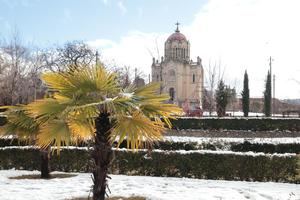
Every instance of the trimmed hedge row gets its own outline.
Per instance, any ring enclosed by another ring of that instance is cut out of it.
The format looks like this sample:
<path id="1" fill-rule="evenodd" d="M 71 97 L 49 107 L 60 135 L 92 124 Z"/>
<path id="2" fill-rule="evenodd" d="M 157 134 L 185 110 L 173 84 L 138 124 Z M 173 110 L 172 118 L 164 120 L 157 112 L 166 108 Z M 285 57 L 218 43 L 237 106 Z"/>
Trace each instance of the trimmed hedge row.
<path id="1" fill-rule="evenodd" d="M 224 129 L 227 130 L 242 130 L 263 131 L 270 131 L 274 130 L 287 131 L 300 131 L 300 118 L 298 119 L 293 118 L 291 119 L 277 118 L 279 119 L 265 118 L 180 118 L 176 120 L 171 120 L 173 125 L 173 129 L 181 130 L 192 129 L 216 130 Z M 6 118 L 0 115 L 0 127 L 6 123 Z"/>
<path id="2" fill-rule="evenodd" d="M 156 176 L 185 177 L 215 179 L 233 180 L 264 181 L 298 182 L 297 174 L 298 160 L 298 156 L 271 156 L 261 155 L 253 156 L 249 155 L 229 154 L 199 153 L 195 152 L 186 154 L 181 154 L 177 152 L 152 152 L 150 159 L 145 156 L 146 152 L 140 151 L 135 153 L 126 151 L 113 151 L 116 157 L 111 168 L 111 173 L 118 174 Z M 40 162 L 39 149 L 22 149 L 15 148 L 11 149 L 0 149 L 0 169 L 9 169 L 11 168 L 33 170 L 39 170 Z M 91 172 L 91 165 L 88 161 L 90 157 L 88 150 L 78 149 L 65 149 L 61 151 L 60 157 L 53 155 L 51 162 L 51 166 L 52 170 L 56 170 L 70 172 Z"/>
<path id="3" fill-rule="evenodd" d="M 256 152 L 271 153 L 269 154 L 278 153 L 294 153 L 299 154 L 300 152 L 300 144 L 298 143 L 284 143 L 280 144 L 260 143 L 253 143 L 246 141 L 242 143 L 217 143 L 219 142 L 211 143 L 205 143 L 199 144 L 196 142 L 178 142 L 164 141 L 154 145 L 154 149 L 169 150 L 187 150 L 185 151 L 194 150 L 227 150 L 237 152 L 250 152 L 248 151 Z"/>
<path id="4" fill-rule="evenodd" d="M 280 144 L 260 143 L 251 143 L 247 141 L 244 142 L 239 144 L 233 144 L 230 146 L 230 150 L 232 151 L 239 152 L 246 152 L 251 151 L 255 152 L 274 153 L 294 153 L 299 154 L 300 152 L 300 144 L 296 143 L 284 144 Z"/>
<path id="5" fill-rule="evenodd" d="M 195 129 L 218 130 L 222 129 L 231 130 L 242 130 L 263 131 L 269 131 L 274 130 L 287 131 L 285 130 L 294 131 L 300 131 L 300 119 L 287 119 L 279 118 L 281 119 L 263 118 L 181 118 L 176 120 L 172 120 L 173 129 L 183 130 L 188 129 Z"/>
<path id="6" fill-rule="evenodd" d="M 172 150 L 187 150 L 185 151 L 194 150 L 228 150 L 236 152 L 246 152 L 253 151 L 251 152 L 275 153 L 295 153 L 300 154 L 300 143 L 284 143 L 280 144 L 260 143 L 253 143 L 246 141 L 242 143 L 217 143 L 219 142 L 211 143 L 205 143 L 199 144 L 196 142 L 181 142 L 165 141 L 161 141 L 154 144 L 153 149 L 167 150 L 171 151 Z M 19 141 L 16 139 L 0 139 L 0 147 L 11 146 L 24 146 L 29 145 L 23 141 Z M 127 148 L 126 140 L 120 146 L 120 148 Z M 79 147 L 84 147 L 89 146 L 85 143 L 79 143 Z"/>

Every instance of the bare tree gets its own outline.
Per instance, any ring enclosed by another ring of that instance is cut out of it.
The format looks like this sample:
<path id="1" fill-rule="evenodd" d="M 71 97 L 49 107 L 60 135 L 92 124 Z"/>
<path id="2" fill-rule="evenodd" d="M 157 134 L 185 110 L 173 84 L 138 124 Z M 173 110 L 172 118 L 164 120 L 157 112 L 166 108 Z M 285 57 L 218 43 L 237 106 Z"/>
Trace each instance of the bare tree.
<path id="1" fill-rule="evenodd" d="M 119 67 L 115 66 L 112 68 L 111 66 L 110 69 L 118 75 L 119 82 L 122 87 L 125 88 L 133 84 L 137 86 L 141 86 L 145 84 L 145 77 L 146 77 L 142 71 L 136 68 L 134 70 L 129 66 Z M 136 83 L 139 82 L 139 84 Z M 142 82 L 144 83 L 141 83 Z"/>
<path id="2" fill-rule="evenodd" d="M 22 82 L 22 76 L 25 72 L 25 68 L 28 56 L 28 49 L 23 45 L 18 32 L 13 32 L 11 39 L 7 42 L 5 41 L 1 47 L 2 59 L 4 59 L 2 66 L 4 70 L 2 83 L 1 92 L 4 98 L 4 104 L 12 105 L 20 102 L 18 93 L 20 92 L 18 87 Z"/>
<path id="3" fill-rule="evenodd" d="M 0 93 L 1 91 L 0 104 L 5 105 L 25 104 L 30 102 L 37 98 L 37 94 L 42 97 L 44 95 L 39 93 L 39 90 L 42 94 L 43 92 L 41 88 L 43 88 L 42 83 L 39 78 L 39 76 L 42 70 L 42 66 L 41 62 L 42 58 L 38 50 L 34 51 L 28 46 L 24 45 L 17 31 L 15 31 L 12 35 L 10 39 L 6 40 L 0 47 L 0 67 L 1 71 L 0 76 Z"/>
<path id="4" fill-rule="evenodd" d="M 223 80 L 225 69 L 221 67 L 221 62 L 216 62 L 213 64 L 212 65 L 210 61 L 209 64 L 209 66 L 205 74 L 206 82 L 207 86 L 206 88 L 208 89 L 204 89 L 204 97 L 203 101 L 204 109 L 206 109 L 208 110 L 210 117 L 214 111 L 216 110 L 215 97 L 215 92 L 217 85 L 220 81 L 221 80 Z"/>
<path id="5" fill-rule="evenodd" d="M 96 62 L 96 51 L 88 46 L 87 44 L 81 41 L 75 41 L 71 42 L 67 42 L 63 47 L 59 46 L 55 48 L 49 49 L 44 51 L 44 55 L 43 55 L 46 68 L 52 71 L 61 71 L 65 69 L 67 65 L 68 66 L 72 65 L 76 67 L 76 66 L 83 65 L 88 65 Z"/>

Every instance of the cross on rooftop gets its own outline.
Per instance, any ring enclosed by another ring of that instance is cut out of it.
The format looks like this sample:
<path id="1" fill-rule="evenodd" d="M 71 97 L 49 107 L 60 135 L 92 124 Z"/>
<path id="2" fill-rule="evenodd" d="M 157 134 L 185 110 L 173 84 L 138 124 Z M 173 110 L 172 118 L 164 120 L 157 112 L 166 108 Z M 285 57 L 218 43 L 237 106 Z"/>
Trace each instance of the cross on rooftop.
<path id="1" fill-rule="evenodd" d="M 174 24 L 177 26 L 177 27 L 175 31 L 176 32 L 180 32 L 179 29 L 179 25 L 181 24 L 177 21 L 178 22 Z"/>

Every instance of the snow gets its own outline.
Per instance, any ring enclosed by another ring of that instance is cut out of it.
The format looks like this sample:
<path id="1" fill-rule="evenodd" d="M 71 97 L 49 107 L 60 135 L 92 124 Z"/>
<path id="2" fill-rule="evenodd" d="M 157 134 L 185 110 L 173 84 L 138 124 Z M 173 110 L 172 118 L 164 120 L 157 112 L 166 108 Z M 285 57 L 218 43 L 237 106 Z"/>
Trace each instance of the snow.
<path id="1" fill-rule="evenodd" d="M 260 152 L 251 152 L 253 151 L 245 152 L 237 152 L 225 150 L 166 150 L 154 149 L 150 151 L 152 152 L 156 152 L 166 154 L 170 154 L 174 153 L 181 154 L 190 154 L 194 153 L 203 154 L 219 154 L 232 155 L 251 156 L 255 157 L 256 156 L 261 156 L 274 157 L 272 156 L 281 157 L 289 157 L 296 156 L 296 153 L 274 153 L 272 154 Z M 25 150 L 30 149 L 38 149 L 38 147 L 32 146 L 10 146 L 6 147 L 0 147 L 0 150 L 13 149 L 21 149 Z M 138 152 L 144 152 L 146 153 L 150 150 L 146 149 L 141 149 L 135 150 L 124 148 L 114 148 L 112 149 L 117 151 Z M 87 147 L 83 147 L 70 146 L 66 147 L 62 147 L 59 149 L 75 149 L 87 151 L 89 148 Z M 54 147 L 52 147 L 52 149 L 57 149 Z"/>
<path id="2" fill-rule="evenodd" d="M 230 111 L 228 111 L 225 113 L 231 116 L 244 116 L 244 113 L 241 111 L 234 111 L 236 112 Z M 250 117 L 263 117 L 264 115 L 264 113 L 249 112 L 248 115 Z M 203 114 L 203 116 L 210 116 L 209 112 L 208 111 L 204 111 Z M 211 116 L 217 116 L 217 111 L 216 113 L 215 111 L 211 113 Z"/>
<path id="3" fill-rule="evenodd" d="M 255 144 L 253 143 L 257 143 L 261 144 L 263 143 L 274 144 L 288 144 L 295 143 L 299 144 L 300 142 L 300 137 L 291 137 L 271 138 L 243 138 L 215 137 L 202 137 L 182 136 L 164 136 L 163 140 L 167 141 L 180 142 L 196 142 L 200 144 L 205 143 L 216 144 L 220 144 L 239 143 L 244 143 L 245 141 Z"/>
<path id="4" fill-rule="evenodd" d="M 114 100 L 118 98 L 116 97 L 112 98 L 104 98 L 106 99 L 102 102 L 105 103 L 106 103 L 114 101 Z"/>
<path id="5" fill-rule="evenodd" d="M 252 116 L 246 117 L 237 115 L 231 116 L 233 115 L 229 116 L 219 117 L 216 115 L 210 115 L 212 116 L 206 115 L 201 116 L 203 117 L 193 117 L 187 116 L 181 117 L 179 118 L 186 119 L 247 119 L 264 119 L 281 120 L 299 120 L 300 122 L 300 119 L 298 115 L 291 115 L 288 117 L 284 117 L 281 115 L 274 115 L 271 117 L 267 117 L 259 115 Z"/>
<path id="6" fill-rule="evenodd" d="M 111 175 L 112 179 L 108 181 L 111 192 L 110 196 L 122 196 L 126 197 L 133 196 L 143 196 L 150 200 L 222 200 L 296 200 L 300 200 L 300 185 L 294 184 L 266 182 L 225 181 L 217 180 L 209 180 L 182 178 L 156 177 L 135 176 L 115 175 Z M 43 180 L 31 180 L 27 179 L 19 180 L 12 180 L 7 178 L 10 177 L 31 174 L 39 174 L 39 171 L 4 170 L 0 170 L 0 200 L 60 200 L 69 199 L 73 197 L 87 197 L 90 193 L 92 182 L 90 173 L 80 173 L 75 177 L 59 179 Z"/>
<path id="7" fill-rule="evenodd" d="M 124 93 L 120 93 L 120 95 L 126 98 L 131 98 L 134 94 L 134 92 L 128 93 L 122 92 Z"/>
<path id="8" fill-rule="evenodd" d="M 240 117 L 244 117 L 244 113 L 241 111 L 226 111 L 226 114 L 229 116 L 235 117 L 233 116 Z M 249 112 L 248 115 L 250 117 L 263 117 L 266 115 L 263 113 L 253 112 Z M 215 112 L 215 111 L 210 114 L 212 115 L 210 115 L 208 111 L 204 111 L 203 114 L 203 116 L 213 116 L 217 116 L 217 112 Z M 283 117 L 283 115 L 281 114 L 272 114 L 272 117 Z M 296 118 L 299 116 L 296 114 L 290 114 L 288 118 L 294 117 Z"/>

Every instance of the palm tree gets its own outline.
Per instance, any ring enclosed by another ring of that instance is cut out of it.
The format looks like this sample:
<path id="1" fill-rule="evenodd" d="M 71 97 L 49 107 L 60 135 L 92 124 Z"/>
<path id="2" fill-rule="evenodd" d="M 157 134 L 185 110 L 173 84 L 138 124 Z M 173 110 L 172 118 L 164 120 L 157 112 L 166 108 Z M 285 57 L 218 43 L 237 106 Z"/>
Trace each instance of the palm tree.
<path id="1" fill-rule="evenodd" d="M 19 105 L 17 106 L 6 106 L 5 109 L 6 109 L 5 114 L 7 121 L 5 125 L 1 127 L 0 136 L 11 135 L 15 136 L 19 140 L 25 141 L 29 144 L 34 144 L 38 133 L 39 128 L 39 124 L 31 117 L 25 112 L 25 110 L 24 106 Z M 41 173 L 41 178 L 47 179 L 50 178 L 50 162 L 49 164 L 50 156 L 50 146 L 44 149 L 40 149 L 41 159 L 41 169 L 40 167 Z"/>
<path id="2" fill-rule="evenodd" d="M 93 172 L 93 200 L 104 200 L 106 193 L 108 169 L 112 160 L 112 143 L 117 140 L 119 144 L 126 139 L 128 148 L 136 149 L 142 146 L 146 141 L 148 145 L 160 139 L 164 130 L 171 125 L 169 118 L 174 118 L 182 113 L 181 109 L 172 104 L 164 104 L 170 98 L 166 95 L 158 95 L 159 88 L 159 84 L 149 84 L 141 88 L 130 87 L 123 89 L 118 84 L 117 76 L 100 65 L 94 66 L 79 66 L 74 67 L 70 66 L 68 70 L 63 72 L 59 72 L 45 73 L 42 78 L 49 88 L 50 97 L 37 101 L 25 106 L 25 113 L 29 114 L 39 126 L 37 136 L 37 143 L 41 148 L 46 148 L 53 144 L 58 153 L 62 145 L 69 145 L 72 140 L 78 140 L 93 139 L 94 143 L 91 155 L 94 165 Z"/>

